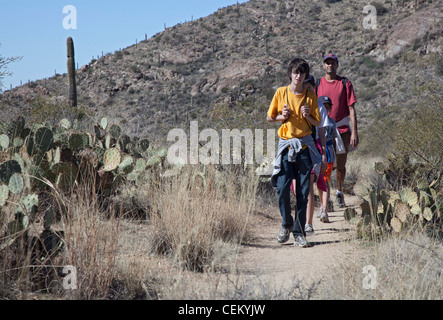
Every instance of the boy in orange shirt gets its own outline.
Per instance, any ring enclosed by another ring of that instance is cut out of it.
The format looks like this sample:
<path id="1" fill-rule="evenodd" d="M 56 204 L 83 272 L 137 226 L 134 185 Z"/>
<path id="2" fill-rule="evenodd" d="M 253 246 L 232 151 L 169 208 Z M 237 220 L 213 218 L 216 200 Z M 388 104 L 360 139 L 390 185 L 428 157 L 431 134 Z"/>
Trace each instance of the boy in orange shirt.
<path id="1" fill-rule="evenodd" d="M 282 225 L 276 241 L 280 243 L 288 242 L 291 231 L 295 240 L 295 245 L 301 247 L 309 247 L 310 243 L 306 239 L 304 227 L 306 222 L 306 211 L 310 182 L 311 168 L 319 175 L 326 165 L 326 157 L 322 157 L 319 153 L 312 137 L 312 127 L 320 124 L 321 117 L 319 112 L 317 98 L 315 92 L 303 89 L 303 83 L 310 71 L 308 63 L 300 58 L 294 58 L 288 66 L 288 75 L 291 82 L 289 86 L 278 88 L 270 105 L 267 116 L 267 122 L 283 122 L 278 131 L 279 141 L 277 156 L 274 162 L 274 169 L 271 179 L 272 186 L 277 189 L 277 193 L 280 212 L 282 216 Z M 290 187 L 293 179 L 295 179 L 297 210 L 294 221 L 291 213 L 290 200 Z"/>

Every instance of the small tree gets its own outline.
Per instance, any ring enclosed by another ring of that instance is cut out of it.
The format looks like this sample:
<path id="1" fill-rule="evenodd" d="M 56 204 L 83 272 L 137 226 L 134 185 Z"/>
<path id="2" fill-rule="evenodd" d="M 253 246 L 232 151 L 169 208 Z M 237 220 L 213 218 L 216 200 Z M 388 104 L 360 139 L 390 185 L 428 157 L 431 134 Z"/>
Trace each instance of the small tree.
<path id="1" fill-rule="evenodd" d="M 13 73 L 7 70 L 7 66 L 11 63 L 19 61 L 23 58 L 18 56 L 16 57 L 6 57 L 8 58 L 2 57 L 0 54 L 0 90 L 3 86 L 3 84 L 2 80 L 7 76 L 11 76 L 12 74 Z"/>

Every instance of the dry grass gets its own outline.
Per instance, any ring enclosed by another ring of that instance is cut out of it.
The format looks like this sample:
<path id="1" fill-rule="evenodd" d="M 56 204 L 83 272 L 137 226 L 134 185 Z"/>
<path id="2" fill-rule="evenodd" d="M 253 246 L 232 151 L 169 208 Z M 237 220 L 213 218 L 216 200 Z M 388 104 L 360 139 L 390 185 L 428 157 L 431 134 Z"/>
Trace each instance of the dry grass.
<path id="1" fill-rule="evenodd" d="M 40 298 L 83 299 L 314 299 L 440 299 L 443 293 L 443 280 L 441 272 L 443 264 L 443 248 L 440 242 L 435 241 L 422 234 L 408 234 L 401 237 L 390 237 L 379 243 L 364 243 L 363 251 L 371 254 L 358 255 L 339 261 L 338 267 L 332 270 L 329 278 L 305 288 L 297 279 L 289 289 L 276 288 L 258 276 L 237 274 L 235 269 L 237 255 L 242 243 L 252 238 L 248 226 L 256 201 L 257 175 L 236 167 L 222 172 L 212 167 L 201 168 L 189 166 L 182 169 L 180 175 L 160 180 L 154 173 L 146 180 L 144 185 L 133 189 L 127 186 L 124 192 L 146 206 L 146 219 L 124 217 L 125 213 L 112 201 L 106 208 L 93 195 L 95 191 L 92 183 L 78 188 L 67 196 L 53 189 L 52 195 L 61 215 L 61 220 L 54 229 L 63 236 L 63 249 L 57 257 L 44 260 L 39 268 L 31 267 L 35 263 L 23 246 L 13 255 L 0 252 L 2 265 L 0 284 L 0 295 L 5 298 L 16 299 L 26 299 L 41 292 Z M 77 290 L 66 290 L 62 288 L 63 275 L 59 272 L 61 266 L 74 265 L 77 270 Z M 362 272 L 365 265 L 376 266 L 378 287 L 374 290 L 364 289 L 362 283 L 365 276 Z M 363 178 L 373 159 L 365 161 L 351 161 L 351 170 Z M 55 272 L 47 274 L 46 287 L 38 289 L 33 282 L 45 269 L 43 263 Z"/>
<path id="2" fill-rule="evenodd" d="M 351 153 L 348 157 L 346 178 L 345 185 L 351 181 L 353 186 L 353 192 L 357 195 L 362 197 L 372 190 L 372 186 L 374 186 L 379 190 L 388 188 L 388 182 L 382 178 L 383 176 L 374 171 L 373 164 L 376 162 L 382 162 L 386 161 L 381 157 L 377 156 L 367 156 L 363 157 L 357 153 L 355 154 Z"/>
<path id="3" fill-rule="evenodd" d="M 77 289 L 64 291 L 68 298 L 83 299 L 100 299 L 107 298 L 112 281 L 118 274 L 115 258 L 117 253 L 121 218 L 113 207 L 108 208 L 109 215 L 105 218 L 101 205 L 94 195 L 95 191 L 89 184 L 79 188 L 68 197 L 57 195 L 57 201 L 62 202 L 61 207 L 66 209 L 61 215 L 62 219 L 58 226 L 63 231 L 64 249 L 61 257 L 64 265 L 76 266 L 77 274 Z"/>
<path id="4" fill-rule="evenodd" d="M 443 275 L 441 271 L 443 266 L 443 247 L 441 243 L 432 239 L 421 233 L 417 233 L 406 237 L 391 237 L 379 243 L 375 243 L 369 250 L 372 254 L 363 256 L 358 259 L 343 259 L 337 268 L 331 271 L 331 281 L 320 290 L 320 299 L 370 300 L 429 300 L 440 299 L 443 295 Z M 369 265 L 374 266 L 376 271 L 376 289 L 365 289 L 363 283 L 366 276 L 363 272 L 364 267 Z"/>
<path id="5" fill-rule="evenodd" d="M 257 177 L 253 173 L 239 174 L 235 170 L 219 171 L 212 167 L 206 167 L 201 170 L 191 166 L 183 169 L 179 175 L 167 179 L 156 185 L 151 181 L 147 183 L 146 188 L 139 188 L 137 196 L 147 199 L 152 205 L 152 213 L 149 218 L 153 230 L 152 243 L 153 252 L 164 254 L 171 253 L 178 265 L 189 270 L 200 271 L 217 268 L 215 261 L 221 259 L 217 257 L 216 247 L 220 247 L 220 243 L 239 243 L 248 237 L 246 228 L 249 216 L 254 208 Z"/>
<path id="6" fill-rule="evenodd" d="M 77 186 L 67 195 L 51 186 L 51 201 L 62 219 L 52 228 L 56 234 L 63 235 L 63 249 L 57 257 L 45 260 L 38 270 L 33 268 L 30 256 L 33 249 L 23 245 L 11 255 L 2 252 L 3 278 L 4 296 L 13 284 L 20 293 L 33 292 L 34 284 L 29 280 L 46 268 L 53 270 L 40 292 L 50 292 L 53 296 L 70 299 L 101 299 L 154 298 L 171 294 L 162 275 L 155 274 L 159 266 L 149 269 L 154 263 L 166 259 L 165 263 L 174 266 L 173 270 L 209 271 L 226 270 L 234 265 L 240 243 L 248 237 L 247 226 L 249 216 L 254 209 L 257 177 L 254 173 L 238 169 L 219 171 L 212 167 L 201 168 L 187 167 L 177 176 L 159 181 L 157 175 L 153 174 L 129 196 L 138 198 L 137 202 L 146 204 L 147 220 L 124 218 L 125 214 L 115 202 L 111 201 L 104 205 L 95 194 L 95 181 L 91 180 Z M 68 265 L 75 266 L 77 273 L 77 290 L 62 290 L 63 276 L 60 272 L 61 268 Z M 23 270 L 20 274 L 7 272 L 13 268 Z M 28 228 L 41 228 L 37 222 Z M 12 298 L 23 298 L 22 294 L 16 294 Z M 12 250 L 16 247 L 7 247 Z"/>

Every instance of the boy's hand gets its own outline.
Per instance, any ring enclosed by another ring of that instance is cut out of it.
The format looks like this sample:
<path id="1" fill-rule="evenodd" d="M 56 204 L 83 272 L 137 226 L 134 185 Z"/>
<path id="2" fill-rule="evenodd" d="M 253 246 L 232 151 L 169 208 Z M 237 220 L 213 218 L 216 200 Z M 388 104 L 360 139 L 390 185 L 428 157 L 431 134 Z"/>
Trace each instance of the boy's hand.
<path id="1" fill-rule="evenodd" d="M 308 115 L 309 117 L 310 112 L 310 108 L 306 105 L 305 105 L 301 107 L 302 116 L 306 118 Z"/>
<path id="2" fill-rule="evenodd" d="M 284 107 L 283 112 L 282 110 L 282 115 L 286 121 L 290 116 L 291 112 L 291 109 L 287 107 L 289 106 L 285 104 Z"/>

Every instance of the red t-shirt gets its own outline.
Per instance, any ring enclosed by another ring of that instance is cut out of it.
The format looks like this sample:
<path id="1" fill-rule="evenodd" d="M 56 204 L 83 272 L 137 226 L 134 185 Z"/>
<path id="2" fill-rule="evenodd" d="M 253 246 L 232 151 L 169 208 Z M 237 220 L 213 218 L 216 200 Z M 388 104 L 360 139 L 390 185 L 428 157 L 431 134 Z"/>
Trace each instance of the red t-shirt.
<path id="1" fill-rule="evenodd" d="M 357 102 L 353 88 L 352 83 L 347 79 L 346 86 L 346 95 L 344 90 L 342 81 L 342 77 L 337 75 L 337 79 L 330 82 L 323 78 L 321 78 L 317 93 L 317 97 L 324 96 L 328 96 L 331 100 L 333 105 L 331 110 L 328 115 L 332 119 L 336 122 L 338 122 L 348 116 L 349 116 L 349 106 Z M 340 126 L 338 128 L 340 133 L 343 133 L 349 131 L 349 126 Z"/>

